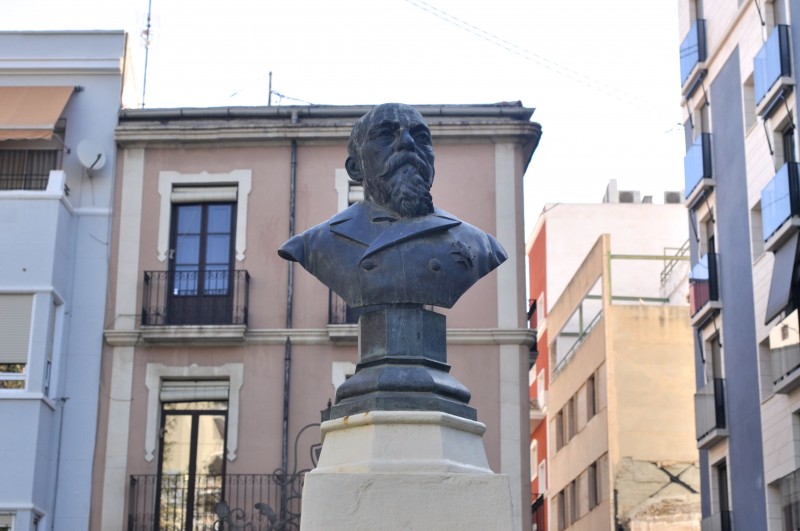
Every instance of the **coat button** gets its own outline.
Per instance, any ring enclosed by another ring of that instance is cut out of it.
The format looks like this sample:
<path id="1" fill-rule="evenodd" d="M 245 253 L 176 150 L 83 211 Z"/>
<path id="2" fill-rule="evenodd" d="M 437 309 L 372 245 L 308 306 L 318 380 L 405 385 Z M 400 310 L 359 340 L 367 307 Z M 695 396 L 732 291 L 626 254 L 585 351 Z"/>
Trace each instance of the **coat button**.
<path id="1" fill-rule="evenodd" d="M 375 264 L 373 260 L 369 259 L 366 259 L 361 262 L 361 266 L 363 270 L 369 271 L 375 268 Z"/>
<path id="2" fill-rule="evenodd" d="M 437 272 L 441 269 L 442 265 L 440 261 L 437 259 L 431 259 L 428 264 L 429 267 L 432 271 Z"/>

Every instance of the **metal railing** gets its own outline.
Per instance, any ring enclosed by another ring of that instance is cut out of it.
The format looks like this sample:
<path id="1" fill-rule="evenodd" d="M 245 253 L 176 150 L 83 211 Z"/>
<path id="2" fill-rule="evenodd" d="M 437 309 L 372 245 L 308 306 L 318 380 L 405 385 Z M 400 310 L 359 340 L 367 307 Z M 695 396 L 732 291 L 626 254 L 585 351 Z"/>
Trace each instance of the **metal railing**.
<path id="1" fill-rule="evenodd" d="M 786 25 L 777 25 L 773 30 L 762 47 L 754 58 L 754 70 L 753 76 L 755 101 L 757 106 L 763 100 L 769 91 L 782 76 L 791 76 L 790 47 L 790 27 Z"/>
<path id="2" fill-rule="evenodd" d="M 693 317 L 707 304 L 711 301 L 718 301 L 719 297 L 717 253 L 709 252 L 701 258 L 697 264 L 693 267 L 690 277 L 689 295 L 690 297 L 690 313 Z"/>
<path id="3" fill-rule="evenodd" d="M 762 230 L 763 240 L 767 241 L 783 224 L 786 220 L 800 212 L 800 165 L 795 162 L 788 162 L 778 169 L 773 177 L 761 191 Z"/>
<path id="4" fill-rule="evenodd" d="M 195 475 L 193 492 L 189 492 L 189 476 L 184 474 L 174 475 L 130 475 L 128 498 L 128 531 L 182 531 L 189 528 L 196 530 L 245 529 L 252 531 L 264 531 L 298 529 L 287 524 L 275 524 L 276 514 L 281 504 L 280 476 L 273 474 Z M 290 512 L 299 516 L 301 499 L 289 498 Z"/>
<path id="5" fill-rule="evenodd" d="M 694 68 L 698 63 L 706 60 L 705 19 L 697 19 L 692 25 L 687 35 L 682 42 L 680 46 L 680 65 L 681 85 L 685 84 Z"/>
<path id="6" fill-rule="evenodd" d="M 688 199 L 691 194 L 703 179 L 708 179 L 712 178 L 713 174 L 711 154 L 711 133 L 700 133 L 692 145 L 687 150 L 684 158 L 685 196 Z"/>
<path id="7" fill-rule="evenodd" d="M 60 170 L 62 162 L 62 150 L 0 150 L 0 190 L 20 190 L 41 191 L 47 188 L 50 170 Z"/>
<path id="8" fill-rule="evenodd" d="M 143 292 L 142 325 L 149 326 L 180 325 L 246 325 L 248 318 L 249 284 L 250 277 L 246 270 L 222 270 L 220 271 L 144 271 Z"/>
<path id="9" fill-rule="evenodd" d="M 695 394 L 695 404 L 696 438 L 699 441 L 717 429 L 726 429 L 725 392 L 725 380 L 721 378 L 714 378 Z"/>

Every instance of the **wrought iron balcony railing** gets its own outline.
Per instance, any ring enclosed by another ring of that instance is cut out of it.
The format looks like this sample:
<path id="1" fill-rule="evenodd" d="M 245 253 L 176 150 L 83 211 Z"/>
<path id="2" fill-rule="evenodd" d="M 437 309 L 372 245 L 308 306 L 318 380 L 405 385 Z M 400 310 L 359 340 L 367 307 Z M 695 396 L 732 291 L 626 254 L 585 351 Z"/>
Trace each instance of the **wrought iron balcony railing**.
<path id="1" fill-rule="evenodd" d="M 771 33 L 767 40 L 754 58 L 754 95 L 757 106 L 762 103 L 770 90 L 778 81 L 782 77 L 791 76 L 790 47 L 789 39 L 790 27 L 786 25 L 778 25 Z"/>
<path id="2" fill-rule="evenodd" d="M 695 405 L 696 437 L 699 442 L 711 435 L 714 430 L 726 430 L 726 419 L 725 394 L 725 380 L 721 378 L 714 378 L 695 394 Z"/>
<path id="3" fill-rule="evenodd" d="M 20 190 L 41 191 L 47 188 L 50 170 L 60 170 L 62 162 L 62 150 L 0 150 L 0 190 Z"/>
<path id="4" fill-rule="evenodd" d="M 718 269 L 716 253 L 711 252 L 701 257 L 699 261 L 692 269 L 689 281 L 690 314 L 694 317 L 710 302 L 719 300 Z"/>
<path id="5" fill-rule="evenodd" d="M 265 474 L 197 475 L 191 478 L 193 487 L 190 492 L 190 479 L 188 475 L 130 475 L 128 498 L 128 531 L 182 531 L 186 529 L 247 529 L 251 531 L 283 531 L 299 529 L 300 497 L 288 497 L 286 512 L 289 516 L 279 521 L 281 499 L 280 476 L 276 474 Z"/>
<path id="6" fill-rule="evenodd" d="M 712 178 L 711 144 L 711 137 L 710 133 L 701 133 L 695 141 L 693 145 L 687 150 L 684 160 L 685 190 L 685 197 L 688 199 L 703 180 Z"/>
<path id="7" fill-rule="evenodd" d="M 293 516 L 276 523 L 281 505 L 281 476 L 274 474 L 199 474 L 191 478 L 188 474 L 152 475 L 131 476 L 128 493 L 128 531 L 181 531 L 185 529 L 247 529 L 253 531 L 265 531 L 298 529 L 300 517 L 300 497 L 290 497 L 287 501 L 286 513 Z M 187 506 L 193 499 L 192 508 Z"/>
<path id="8" fill-rule="evenodd" d="M 143 294 L 142 325 L 149 326 L 182 325 L 247 325 L 248 316 L 249 276 L 247 271 L 222 270 L 201 272 L 196 271 L 148 271 L 144 272 Z"/>
<path id="9" fill-rule="evenodd" d="M 682 42 L 680 48 L 680 63 L 681 85 L 685 85 L 691 74 L 697 64 L 706 60 L 706 49 L 705 20 L 701 19 L 697 19 L 692 25 L 687 35 Z"/>
<path id="10" fill-rule="evenodd" d="M 784 223 L 793 216 L 800 214 L 800 172 L 798 162 L 788 162 L 781 167 L 761 192 L 762 229 L 764 242 L 766 241 L 781 228 Z"/>

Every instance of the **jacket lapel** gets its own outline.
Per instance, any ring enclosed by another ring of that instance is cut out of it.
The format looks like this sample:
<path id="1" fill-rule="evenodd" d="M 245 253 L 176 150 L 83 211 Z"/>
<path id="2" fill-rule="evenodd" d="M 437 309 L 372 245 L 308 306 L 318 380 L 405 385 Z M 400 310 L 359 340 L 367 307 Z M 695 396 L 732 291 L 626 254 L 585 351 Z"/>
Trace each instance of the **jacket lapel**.
<path id="1" fill-rule="evenodd" d="M 381 250 L 401 242 L 435 232 L 443 231 L 461 224 L 461 221 L 446 212 L 436 209 L 434 213 L 425 217 L 406 218 L 396 221 L 383 231 L 370 243 L 368 248 L 362 256 L 362 260 L 367 257 Z"/>

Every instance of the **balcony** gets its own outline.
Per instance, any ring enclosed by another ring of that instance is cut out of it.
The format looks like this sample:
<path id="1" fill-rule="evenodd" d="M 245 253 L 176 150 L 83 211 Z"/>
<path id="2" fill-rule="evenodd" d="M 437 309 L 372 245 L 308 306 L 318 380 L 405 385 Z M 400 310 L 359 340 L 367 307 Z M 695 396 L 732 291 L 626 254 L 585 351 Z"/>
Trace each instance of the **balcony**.
<path id="1" fill-rule="evenodd" d="M 13 190 L 42 191 L 47 189 L 51 170 L 61 170 L 63 150 L 0 150 L 0 190 L 5 191 Z"/>
<path id="2" fill-rule="evenodd" d="M 794 310 L 789 315 L 770 330 L 769 337 L 770 358 L 773 381 L 773 392 L 787 394 L 800 386 L 800 333 L 800 322 L 798 318 L 798 311 Z"/>
<path id="3" fill-rule="evenodd" d="M 720 511 L 702 520 L 701 525 L 701 531 L 732 531 L 733 528 L 732 523 L 732 511 Z"/>
<path id="4" fill-rule="evenodd" d="M 695 408 L 696 436 L 699 449 L 708 449 L 728 435 L 726 420 L 725 395 L 725 380 L 721 378 L 714 378 L 695 394 Z"/>
<path id="5" fill-rule="evenodd" d="M 754 58 L 754 92 L 757 114 L 766 119 L 778 105 L 784 95 L 790 92 L 795 82 L 792 77 L 790 57 L 790 27 L 786 25 L 778 25 L 771 33 L 767 40 Z"/>
<path id="6" fill-rule="evenodd" d="M 142 326 L 149 327 L 206 325 L 228 326 L 233 325 L 246 326 L 248 318 L 249 276 L 248 271 L 218 270 L 216 271 L 145 271 L 144 276 L 143 289 Z"/>
<path id="7" fill-rule="evenodd" d="M 761 192 L 762 224 L 763 235 L 766 251 L 773 252 L 779 248 L 797 229 L 800 224 L 800 172 L 798 162 L 788 162 L 781 167 Z"/>
<path id="8" fill-rule="evenodd" d="M 546 403 L 546 399 L 547 391 L 545 391 L 530 400 L 530 427 L 532 433 L 546 417 L 547 410 Z"/>
<path id="9" fill-rule="evenodd" d="M 685 97 L 689 97 L 697 87 L 701 78 L 707 53 L 706 48 L 705 20 L 701 19 L 697 19 L 692 25 L 687 35 L 681 44 L 680 49 L 680 68 L 682 92 Z"/>
<path id="10" fill-rule="evenodd" d="M 686 202 L 688 208 L 692 208 L 697 201 L 704 195 L 703 192 L 711 189 L 715 184 L 712 172 L 711 145 L 711 137 L 710 133 L 701 133 L 690 148 L 688 149 L 684 158 L 685 194 Z"/>
<path id="11" fill-rule="evenodd" d="M 719 300 L 718 269 L 717 254 L 712 252 L 701 257 L 699 261 L 692 269 L 689 280 L 689 292 L 690 312 L 692 325 L 696 326 L 703 322 L 711 315 L 721 308 L 721 304 Z"/>
<path id="12" fill-rule="evenodd" d="M 253 531 L 266 531 L 274 529 L 297 529 L 300 517 L 300 496 L 293 493 L 288 497 L 285 508 L 281 511 L 281 497 L 280 478 L 273 475 L 261 474 L 233 475 L 198 475 L 190 477 L 186 475 L 140 475 L 130 476 L 128 496 L 128 531 L 142 531 L 196 529 L 247 529 Z M 276 515 L 283 513 L 279 522 Z"/>

